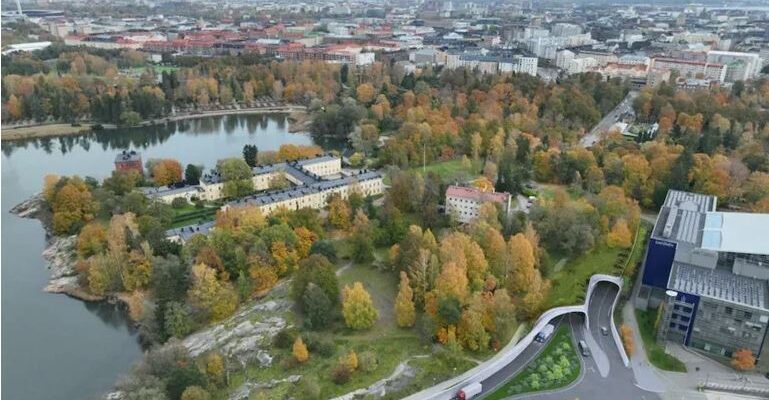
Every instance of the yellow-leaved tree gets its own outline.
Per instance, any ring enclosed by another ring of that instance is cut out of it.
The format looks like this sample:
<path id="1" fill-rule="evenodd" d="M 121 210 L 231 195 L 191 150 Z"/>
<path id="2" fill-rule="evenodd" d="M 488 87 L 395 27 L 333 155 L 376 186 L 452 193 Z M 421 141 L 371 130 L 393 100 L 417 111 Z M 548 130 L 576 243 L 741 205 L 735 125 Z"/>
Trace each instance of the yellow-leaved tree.
<path id="1" fill-rule="evenodd" d="M 411 289 L 409 279 L 405 271 L 400 271 L 400 281 L 398 294 L 395 301 L 395 312 L 397 325 L 400 327 L 410 327 L 414 325 L 416 316 L 415 305 L 413 299 L 413 290 Z"/>
<path id="2" fill-rule="evenodd" d="M 303 363 L 309 360 L 309 353 L 307 348 L 299 335 L 297 337 L 293 345 L 292 353 L 297 362 Z"/>
<path id="3" fill-rule="evenodd" d="M 229 282 L 222 282 L 217 279 L 216 271 L 204 264 L 200 263 L 193 266 L 192 271 L 192 285 L 188 292 L 189 299 L 191 304 L 212 321 L 218 321 L 228 317 L 235 311 L 238 303 L 238 295 Z"/>
<path id="4" fill-rule="evenodd" d="M 629 248 L 632 244 L 632 234 L 625 220 L 623 219 L 618 219 L 607 236 L 607 243 L 610 247 Z"/>
<path id="5" fill-rule="evenodd" d="M 351 286 L 347 285 L 343 290 L 343 296 L 342 313 L 346 324 L 349 328 L 357 330 L 368 329 L 372 327 L 378 318 L 379 314 L 373 303 L 370 295 L 363 286 L 361 282 L 356 282 Z"/>

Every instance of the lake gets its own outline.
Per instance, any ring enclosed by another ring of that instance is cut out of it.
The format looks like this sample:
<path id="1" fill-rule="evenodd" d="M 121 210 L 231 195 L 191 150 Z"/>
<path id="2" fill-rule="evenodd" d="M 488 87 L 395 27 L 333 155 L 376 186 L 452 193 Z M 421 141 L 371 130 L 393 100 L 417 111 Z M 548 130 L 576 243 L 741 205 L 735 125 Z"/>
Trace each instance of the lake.
<path id="1" fill-rule="evenodd" d="M 137 336 L 120 308 L 106 303 L 86 303 L 58 294 L 49 294 L 42 291 L 50 276 L 40 253 L 45 249 L 45 233 L 38 220 L 22 219 L 8 213 L 11 208 L 41 190 L 44 176 L 48 174 L 92 176 L 101 179 L 111 174 L 115 155 L 122 150 L 137 150 L 145 161 L 150 158 L 175 158 L 185 165 L 189 163 L 204 165 L 206 169 L 214 167 L 217 159 L 241 156 L 244 144 L 256 144 L 260 150 L 276 150 L 283 143 L 310 144 L 315 142 L 309 135 L 288 133 L 288 122 L 284 115 L 235 115 L 182 121 L 154 127 L 105 131 L 91 134 L 2 143 L 2 363 L 2 397 L 15 400 L 94 399 L 110 390 L 115 382 L 139 359 L 142 353 Z"/>

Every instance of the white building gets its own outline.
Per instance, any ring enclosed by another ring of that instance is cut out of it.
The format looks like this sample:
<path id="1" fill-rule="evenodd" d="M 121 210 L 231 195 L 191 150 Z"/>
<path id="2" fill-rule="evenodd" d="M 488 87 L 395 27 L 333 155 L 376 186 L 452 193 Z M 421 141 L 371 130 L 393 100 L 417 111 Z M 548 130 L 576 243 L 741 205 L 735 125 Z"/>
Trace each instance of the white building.
<path id="1" fill-rule="evenodd" d="M 728 82 L 733 82 L 739 80 L 749 80 L 757 77 L 761 71 L 762 63 L 758 53 L 731 52 L 727 51 L 709 51 L 707 54 L 707 62 L 712 63 L 724 64 L 727 68 L 725 79 Z"/>
<path id="2" fill-rule="evenodd" d="M 538 58 L 534 57 L 525 57 L 517 55 L 511 59 L 507 59 L 499 61 L 499 73 L 525 73 L 534 76 L 537 74 Z"/>
<path id="3" fill-rule="evenodd" d="M 502 212 L 505 216 L 510 212 L 512 196 L 508 193 L 502 192 L 484 192 L 475 188 L 455 186 L 448 186 L 446 193 L 446 213 L 455 217 L 461 223 L 468 223 L 478 217 L 481 204 L 489 202 L 499 204 L 502 208 Z"/>
<path id="4" fill-rule="evenodd" d="M 582 29 L 579 25 L 567 23 L 557 23 L 553 25 L 552 30 L 552 35 L 561 37 L 568 36 L 577 35 L 582 33 Z"/>
<path id="5" fill-rule="evenodd" d="M 650 73 L 655 72 L 664 72 L 677 71 L 680 77 L 687 78 L 707 79 L 721 82 L 725 81 L 727 69 L 725 65 L 718 63 L 712 63 L 660 57 L 656 57 L 652 59 L 649 69 Z"/>

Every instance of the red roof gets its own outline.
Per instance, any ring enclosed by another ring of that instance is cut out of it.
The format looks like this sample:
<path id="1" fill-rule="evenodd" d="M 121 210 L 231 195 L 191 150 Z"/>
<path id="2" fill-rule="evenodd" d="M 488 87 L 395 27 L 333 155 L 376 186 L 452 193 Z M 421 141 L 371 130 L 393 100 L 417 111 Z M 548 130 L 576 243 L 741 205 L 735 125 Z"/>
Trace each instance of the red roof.
<path id="1" fill-rule="evenodd" d="M 486 202 L 486 201 L 506 204 L 510 198 L 510 194 L 505 192 L 484 192 L 475 188 L 455 186 L 452 185 L 447 188 L 446 195 L 448 197 L 456 197 L 482 202 Z"/>

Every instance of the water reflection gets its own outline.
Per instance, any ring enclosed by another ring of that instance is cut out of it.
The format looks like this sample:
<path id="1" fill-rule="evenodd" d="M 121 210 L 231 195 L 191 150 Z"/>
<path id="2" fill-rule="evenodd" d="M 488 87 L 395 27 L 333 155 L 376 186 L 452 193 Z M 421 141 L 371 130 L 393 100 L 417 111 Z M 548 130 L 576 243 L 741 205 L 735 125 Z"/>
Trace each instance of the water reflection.
<path id="1" fill-rule="evenodd" d="M 257 114 L 253 115 L 238 115 L 218 116 L 187 120 L 163 122 L 152 126 L 87 132 L 83 134 L 56 137 L 36 138 L 18 141 L 2 142 L 2 151 L 6 156 L 10 156 L 19 149 L 26 149 L 30 146 L 36 149 L 41 149 L 50 155 L 55 151 L 65 155 L 71 152 L 77 146 L 88 152 L 92 144 L 99 144 L 102 150 L 107 151 L 130 148 L 137 149 L 144 149 L 165 143 L 170 137 L 177 133 L 183 133 L 193 136 L 219 134 L 223 132 L 229 135 L 244 131 L 249 135 L 253 135 L 268 128 L 271 121 L 275 123 L 277 130 L 284 131 L 287 127 L 286 115 L 278 114 Z"/>
<path id="2" fill-rule="evenodd" d="M 223 132 L 228 136 L 240 132 L 244 132 L 250 136 L 269 129 L 270 122 L 273 122 L 277 131 L 285 131 L 288 125 L 286 115 L 270 115 L 258 114 L 254 115 L 239 115 L 217 116 L 188 120 L 164 122 L 153 126 L 107 130 L 67 136 L 39 138 L 16 141 L 2 141 L 2 152 L 7 156 L 12 156 L 16 152 L 30 147 L 43 150 L 47 155 L 55 152 L 66 155 L 78 147 L 86 152 L 90 150 L 92 145 L 97 145 L 104 151 L 116 151 L 124 149 L 145 149 L 166 143 L 174 134 L 181 133 L 190 136 L 196 136 L 217 135 Z M 327 149 L 341 149 L 347 147 L 347 141 L 343 139 L 313 136 L 314 142 Z"/>
<path id="3" fill-rule="evenodd" d="M 121 303 L 106 301 L 102 301 L 98 302 L 81 302 L 87 310 L 97 316 L 105 324 L 114 329 L 126 329 L 133 334 L 137 332 L 136 328 L 130 320 L 126 306 Z"/>

